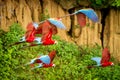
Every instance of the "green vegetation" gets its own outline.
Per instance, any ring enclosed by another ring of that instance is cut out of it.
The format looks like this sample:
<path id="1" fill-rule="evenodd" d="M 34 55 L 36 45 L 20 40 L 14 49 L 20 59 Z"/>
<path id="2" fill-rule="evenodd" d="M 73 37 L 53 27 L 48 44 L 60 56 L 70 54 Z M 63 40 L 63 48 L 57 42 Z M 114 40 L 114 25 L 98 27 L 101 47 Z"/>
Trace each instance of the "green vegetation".
<path id="1" fill-rule="evenodd" d="M 114 7 L 119 8 L 120 6 L 120 0 L 85 0 L 87 2 L 88 1 L 90 7 L 91 7 L 99 9 L 103 8 Z M 79 3 L 83 1 L 83 0 L 76 0 L 77 5 L 72 4 L 75 6 L 75 7 L 79 5 Z M 59 4 L 59 3 L 63 1 L 60 0 L 53 0 Z M 71 1 L 73 0 L 68 0 Z"/>
<path id="2" fill-rule="evenodd" d="M 95 8 L 102 8 L 115 7 L 120 7 L 120 0 L 90 0 L 91 4 L 90 6 L 94 7 Z"/>
<path id="3" fill-rule="evenodd" d="M 114 0 L 114 4 L 113 2 L 112 6 L 120 7 L 120 0 Z"/>
<path id="4" fill-rule="evenodd" d="M 47 8 L 45 11 L 45 12 L 40 15 L 41 19 L 40 17 L 40 21 L 43 21 L 51 17 L 49 15 Z"/>
<path id="5" fill-rule="evenodd" d="M 100 67 L 92 69 L 87 69 L 86 67 L 89 65 L 94 65 L 95 63 L 96 62 L 89 60 L 94 56 L 101 56 L 101 47 L 99 46 L 98 45 L 89 47 L 85 46 L 78 46 L 72 43 L 71 43 L 61 40 L 59 36 L 53 36 L 53 40 L 54 39 L 58 40 L 59 43 L 55 45 L 45 46 L 41 46 L 41 45 L 29 48 L 19 49 L 20 47 L 24 46 L 24 44 L 16 45 L 17 46 L 8 47 L 9 44 L 13 43 L 18 41 L 20 37 L 24 34 L 24 31 L 22 31 L 19 24 L 14 24 L 10 27 L 10 31 L 8 32 L 0 31 L 0 67 L 0 80 L 120 80 L 120 76 L 119 69 L 120 71 L 120 67 L 116 62 L 115 66 L 103 68 Z M 49 54 L 47 53 L 53 50 L 57 50 L 57 54 L 54 60 L 53 61 L 56 65 L 55 67 L 51 68 L 39 68 L 31 71 L 29 66 L 22 66 L 25 64 L 30 61 L 30 59 L 34 58 L 39 55 L 42 54 Z M 114 61 L 114 60 L 115 59 L 111 60 Z"/>

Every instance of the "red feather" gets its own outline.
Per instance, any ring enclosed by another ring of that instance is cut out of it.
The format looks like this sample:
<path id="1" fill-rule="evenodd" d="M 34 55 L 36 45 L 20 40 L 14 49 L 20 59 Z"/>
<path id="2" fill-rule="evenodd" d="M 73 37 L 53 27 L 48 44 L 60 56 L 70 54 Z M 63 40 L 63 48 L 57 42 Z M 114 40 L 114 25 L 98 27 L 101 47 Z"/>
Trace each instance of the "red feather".
<path id="1" fill-rule="evenodd" d="M 52 51 L 47 55 L 50 57 L 51 62 L 52 62 L 56 54 L 56 51 L 54 50 Z"/>
<path id="2" fill-rule="evenodd" d="M 48 22 L 50 21 L 47 21 L 43 23 L 42 26 L 42 41 L 45 40 L 45 39 L 50 32 L 53 34 L 56 34 L 57 32 L 57 28 L 53 25 Z"/>
<path id="3" fill-rule="evenodd" d="M 27 31 L 31 31 L 35 29 L 32 22 L 30 23 L 28 23 L 27 28 L 26 26 Z"/>
<path id="4" fill-rule="evenodd" d="M 44 69 L 45 68 L 52 67 L 53 65 L 53 63 L 49 63 L 51 64 L 43 64 Z"/>
<path id="5" fill-rule="evenodd" d="M 110 58 L 110 53 L 108 49 L 106 48 L 104 48 L 102 52 L 102 55 L 101 64 L 104 63 L 105 63 L 109 62 Z"/>
<path id="6" fill-rule="evenodd" d="M 53 25 L 48 21 L 46 19 L 46 21 L 38 25 L 40 26 L 36 29 L 34 28 L 33 23 L 29 23 L 27 27 L 27 30 L 25 36 L 27 42 L 33 42 L 35 38 L 35 34 L 42 34 L 41 39 L 41 40 L 43 43 L 43 45 L 54 44 L 55 42 L 56 41 L 52 40 L 52 35 L 57 33 L 57 27 Z"/>
<path id="7" fill-rule="evenodd" d="M 77 14 L 77 20 L 80 26 L 83 27 L 86 25 L 86 15 L 82 13 L 78 13 L 80 14 Z"/>
<path id="8" fill-rule="evenodd" d="M 34 34 L 35 36 L 35 29 L 32 22 L 27 25 L 27 30 L 25 36 L 27 42 L 33 42 L 35 37 Z"/>

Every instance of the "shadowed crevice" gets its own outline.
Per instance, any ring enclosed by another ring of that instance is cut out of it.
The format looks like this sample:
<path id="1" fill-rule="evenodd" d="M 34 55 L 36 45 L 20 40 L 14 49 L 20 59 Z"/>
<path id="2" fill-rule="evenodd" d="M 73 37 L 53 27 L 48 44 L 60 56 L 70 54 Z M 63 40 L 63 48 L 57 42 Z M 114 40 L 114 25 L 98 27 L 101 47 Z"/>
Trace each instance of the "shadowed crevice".
<path id="1" fill-rule="evenodd" d="M 71 21 L 70 24 L 71 22 L 70 29 L 68 32 L 68 34 L 71 38 L 73 36 L 72 32 L 73 33 L 72 29 L 73 31 L 74 21 L 74 16 L 70 16 Z M 73 8 L 68 10 L 69 14 L 70 14 L 74 13 L 75 9 Z"/>
<path id="2" fill-rule="evenodd" d="M 39 0 L 42 12 L 43 14 L 43 0 Z"/>
<path id="3" fill-rule="evenodd" d="M 104 49 L 104 38 L 105 26 L 106 25 L 105 22 L 106 18 L 109 13 L 110 9 L 108 8 L 104 8 L 100 10 L 101 12 L 102 17 L 101 18 L 102 30 L 100 35 L 102 36 L 100 37 L 102 46 Z"/>

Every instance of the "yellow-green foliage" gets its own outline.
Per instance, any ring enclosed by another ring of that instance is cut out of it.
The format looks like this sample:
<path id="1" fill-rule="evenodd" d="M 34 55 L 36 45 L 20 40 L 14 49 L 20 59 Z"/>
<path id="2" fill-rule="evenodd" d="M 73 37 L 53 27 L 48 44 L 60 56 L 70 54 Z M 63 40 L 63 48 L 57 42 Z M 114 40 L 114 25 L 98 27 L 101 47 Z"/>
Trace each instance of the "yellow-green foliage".
<path id="1" fill-rule="evenodd" d="M 100 67 L 92 69 L 87 69 L 86 67 L 89 65 L 93 65 L 96 63 L 93 61 L 91 61 L 91 57 L 96 56 L 101 56 L 101 47 L 99 46 L 89 47 L 83 46 L 85 47 L 78 46 L 74 44 L 61 40 L 59 36 L 53 36 L 53 39 L 58 40 L 58 44 L 55 45 L 45 46 L 40 45 L 38 46 L 28 48 L 20 49 L 19 48 L 24 46 L 26 44 L 15 45 L 17 46 L 8 47 L 8 44 L 10 44 L 19 40 L 19 38 L 25 33 L 21 30 L 20 25 L 16 24 L 15 24 L 11 26 L 11 28 L 10 32 L 2 32 L 2 34 L 0 38 L 0 80 L 120 80 L 120 72 L 119 74 L 120 66 L 117 64 L 115 64 L 115 66 L 103 68 Z M 44 54 L 48 54 L 48 53 L 53 50 L 56 50 L 57 52 L 55 59 L 53 61 L 56 65 L 55 67 L 49 68 L 39 68 L 31 71 L 29 66 L 22 66 L 25 64 L 31 60 L 31 59 L 36 57 L 36 56 Z"/>

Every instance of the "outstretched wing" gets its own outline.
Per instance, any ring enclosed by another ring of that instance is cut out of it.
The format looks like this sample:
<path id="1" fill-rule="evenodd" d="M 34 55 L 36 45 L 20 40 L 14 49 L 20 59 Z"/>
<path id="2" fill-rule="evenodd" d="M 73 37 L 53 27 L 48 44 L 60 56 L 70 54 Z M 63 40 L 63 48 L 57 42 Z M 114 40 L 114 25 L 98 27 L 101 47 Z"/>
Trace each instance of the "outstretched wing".
<path id="1" fill-rule="evenodd" d="M 57 27 L 62 29 L 66 29 L 65 25 L 63 24 L 61 20 L 53 19 L 55 18 L 51 18 L 47 20 L 49 21 L 49 22 Z"/>
<path id="2" fill-rule="evenodd" d="M 91 58 L 91 60 L 96 61 L 98 67 L 99 66 L 100 66 L 101 57 L 95 57 Z"/>
<path id="3" fill-rule="evenodd" d="M 50 64 L 50 57 L 48 55 L 44 55 L 39 58 L 42 62 L 42 63 L 49 64 Z"/>
<path id="4" fill-rule="evenodd" d="M 95 22 L 98 22 L 98 17 L 96 13 L 93 9 L 82 9 L 77 11 L 73 14 L 77 14 L 81 13 L 85 14 L 88 18 Z"/>
<path id="5" fill-rule="evenodd" d="M 51 25 L 51 24 L 47 19 L 45 22 L 41 24 L 42 28 L 42 39 L 40 40 L 44 41 L 47 37 L 48 36 L 50 37 L 48 38 L 52 38 L 52 34 L 53 35 L 57 33 L 57 27 L 53 25 Z M 51 31 L 52 29 L 52 33 Z M 51 36 L 49 36 L 49 35 L 50 35 Z"/>
<path id="6" fill-rule="evenodd" d="M 42 62 L 46 64 L 50 64 L 53 60 L 56 54 L 56 51 L 52 50 L 54 51 L 51 51 L 48 55 L 44 55 L 39 58 Z"/>
<path id="7" fill-rule="evenodd" d="M 109 62 L 110 58 L 110 53 L 108 49 L 106 48 L 104 48 L 102 52 L 102 56 L 101 63 Z"/>
<path id="8" fill-rule="evenodd" d="M 81 26 L 85 26 L 86 24 L 86 16 L 90 19 L 95 22 L 98 22 L 98 17 L 96 13 L 93 9 L 82 9 L 77 11 L 73 14 L 76 14 L 77 16 L 78 22 L 80 25 Z"/>

